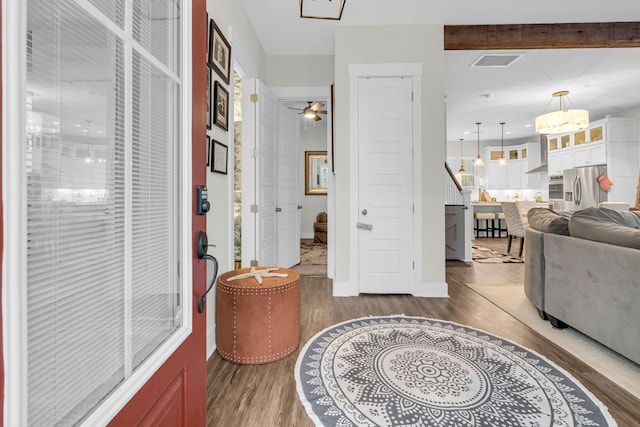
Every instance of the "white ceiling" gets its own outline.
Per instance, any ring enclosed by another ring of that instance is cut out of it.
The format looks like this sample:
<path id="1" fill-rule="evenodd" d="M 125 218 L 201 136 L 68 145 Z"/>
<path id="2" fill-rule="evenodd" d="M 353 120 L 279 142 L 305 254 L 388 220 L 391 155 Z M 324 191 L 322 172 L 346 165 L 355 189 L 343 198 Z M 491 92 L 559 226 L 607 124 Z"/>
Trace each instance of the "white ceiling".
<path id="1" fill-rule="evenodd" d="M 553 92 L 566 89 L 571 92 L 569 106 L 588 109 L 593 120 L 640 105 L 640 48 L 630 49 L 579 49 L 519 51 L 525 55 L 508 68 L 469 68 L 483 52 L 475 51 L 445 51 L 447 115 L 447 136 L 449 140 L 467 139 L 475 141 L 475 121 L 481 121 L 481 141 L 501 139 L 499 122 L 505 121 L 505 140 L 535 136 L 533 131 L 524 125 L 532 124 L 536 115 L 557 109 L 557 100 L 547 107 Z M 246 10 L 267 55 L 334 55 L 334 30 L 336 26 L 354 25 L 437 24 L 456 25 L 475 24 L 601 22 L 633 21 L 640 19 L 640 3 L 636 0 L 595 1 L 573 0 L 539 0 L 535 2 L 515 2 L 511 0 L 491 0 L 484 2 L 469 0 L 446 1 L 418 0 L 347 0 L 341 22 L 300 18 L 299 3 L 293 0 L 242 0 Z"/>

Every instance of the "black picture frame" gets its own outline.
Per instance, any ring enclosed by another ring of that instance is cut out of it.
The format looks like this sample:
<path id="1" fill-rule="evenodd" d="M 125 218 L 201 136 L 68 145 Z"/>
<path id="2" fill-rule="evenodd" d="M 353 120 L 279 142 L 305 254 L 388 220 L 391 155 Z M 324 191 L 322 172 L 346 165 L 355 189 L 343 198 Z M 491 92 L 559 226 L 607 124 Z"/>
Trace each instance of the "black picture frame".
<path id="1" fill-rule="evenodd" d="M 207 135 L 206 138 L 206 145 L 207 143 L 206 150 L 206 166 L 210 166 L 211 160 L 211 139 L 209 135 Z"/>
<path id="2" fill-rule="evenodd" d="M 211 117 L 212 115 L 211 111 L 212 97 L 212 93 L 211 86 L 212 80 L 211 76 L 212 70 L 208 65 L 207 67 L 207 71 L 206 94 L 206 98 L 207 120 L 207 129 L 211 129 L 212 125 Z"/>
<path id="3" fill-rule="evenodd" d="M 214 88 L 214 99 L 212 106 L 213 123 L 217 126 L 226 131 L 228 130 L 229 97 L 229 92 L 217 81 L 215 81 Z"/>
<path id="4" fill-rule="evenodd" d="M 222 32 L 213 19 L 211 18 L 209 28 L 210 33 L 209 44 L 208 63 L 217 73 L 226 84 L 229 84 L 230 80 L 230 69 L 231 47 Z"/>
<path id="5" fill-rule="evenodd" d="M 228 146 L 216 140 L 212 140 L 211 157 L 211 172 L 223 174 L 227 175 L 228 167 Z"/>

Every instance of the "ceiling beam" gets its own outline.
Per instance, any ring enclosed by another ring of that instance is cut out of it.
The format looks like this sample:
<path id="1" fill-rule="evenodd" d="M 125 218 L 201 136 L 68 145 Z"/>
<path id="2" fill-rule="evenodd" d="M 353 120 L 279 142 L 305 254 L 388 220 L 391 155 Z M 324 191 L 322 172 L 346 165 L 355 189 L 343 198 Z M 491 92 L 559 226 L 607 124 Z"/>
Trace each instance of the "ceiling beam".
<path id="1" fill-rule="evenodd" d="M 521 49 L 551 49 L 574 48 L 617 48 L 640 47 L 640 22 L 611 22 L 607 23 L 574 23 L 552 24 L 519 24 L 497 25 L 448 25 L 444 27 L 444 40 L 445 50 L 498 50 Z"/>

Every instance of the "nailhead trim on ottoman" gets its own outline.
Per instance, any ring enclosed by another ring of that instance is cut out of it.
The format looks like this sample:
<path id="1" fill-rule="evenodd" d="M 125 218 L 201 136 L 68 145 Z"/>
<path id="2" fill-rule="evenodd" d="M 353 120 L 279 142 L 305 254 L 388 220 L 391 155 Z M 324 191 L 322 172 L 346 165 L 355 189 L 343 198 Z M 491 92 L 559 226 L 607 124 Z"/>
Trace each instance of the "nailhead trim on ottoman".
<path id="1" fill-rule="evenodd" d="M 285 277 L 263 277 L 261 285 L 252 277 L 228 281 L 230 277 L 249 272 L 251 268 L 245 268 L 224 273 L 218 278 L 216 288 L 216 340 L 217 350 L 221 357 L 232 362 L 242 364 L 264 364 L 284 358 L 295 351 L 299 345 L 300 333 L 300 287 L 298 272 L 283 268 L 273 271 L 289 275 Z"/>

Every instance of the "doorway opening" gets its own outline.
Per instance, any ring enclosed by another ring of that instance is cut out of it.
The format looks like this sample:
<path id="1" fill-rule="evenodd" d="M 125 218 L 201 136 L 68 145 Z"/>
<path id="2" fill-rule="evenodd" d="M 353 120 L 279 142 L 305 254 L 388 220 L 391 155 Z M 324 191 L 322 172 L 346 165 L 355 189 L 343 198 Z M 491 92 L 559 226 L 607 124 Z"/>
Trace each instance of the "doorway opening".
<path id="1" fill-rule="evenodd" d="M 234 70 L 234 123 L 234 154 L 233 158 L 234 160 L 233 205 L 233 230 L 234 248 L 233 252 L 234 260 L 234 268 L 237 269 L 241 268 L 242 262 L 242 219 L 241 215 L 242 209 L 242 77 Z"/>

